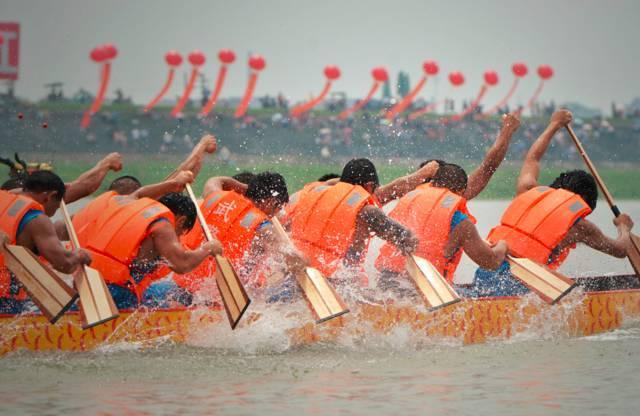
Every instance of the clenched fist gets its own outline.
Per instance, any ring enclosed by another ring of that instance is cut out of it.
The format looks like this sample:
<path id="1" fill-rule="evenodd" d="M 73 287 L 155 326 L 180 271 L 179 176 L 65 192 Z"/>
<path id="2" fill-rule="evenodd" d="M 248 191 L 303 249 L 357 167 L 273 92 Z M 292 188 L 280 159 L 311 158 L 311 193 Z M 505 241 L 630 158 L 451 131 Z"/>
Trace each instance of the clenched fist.
<path id="1" fill-rule="evenodd" d="M 553 113 L 552 118 L 551 116 L 550 124 L 557 128 L 561 128 L 566 126 L 572 122 L 573 118 L 572 114 L 569 110 L 563 109 L 559 109 Z"/>
<path id="2" fill-rule="evenodd" d="M 509 113 L 502 116 L 502 130 L 506 132 L 513 133 L 519 129 L 520 125 L 520 121 L 519 116 L 515 113 Z"/>
<path id="3" fill-rule="evenodd" d="M 110 170 L 116 172 L 121 170 L 123 166 L 122 157 L 118 152 L 114 152 L 109 154 L 101 160 L 101 164 L 106 167 Z"/>

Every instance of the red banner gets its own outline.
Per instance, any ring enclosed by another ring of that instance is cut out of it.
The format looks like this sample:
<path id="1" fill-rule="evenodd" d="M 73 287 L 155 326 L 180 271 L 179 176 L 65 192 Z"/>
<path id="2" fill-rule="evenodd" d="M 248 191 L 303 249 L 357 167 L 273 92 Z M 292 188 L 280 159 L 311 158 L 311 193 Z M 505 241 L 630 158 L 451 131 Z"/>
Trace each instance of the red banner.
<path id="1" fill-rule="evenodd" d="M 0 38 L 3 40 L 0 43 L 0 79 L 16 80 L 18 79 L 19 59 L 20 23 L 10 22 L 0 22 Z"/>

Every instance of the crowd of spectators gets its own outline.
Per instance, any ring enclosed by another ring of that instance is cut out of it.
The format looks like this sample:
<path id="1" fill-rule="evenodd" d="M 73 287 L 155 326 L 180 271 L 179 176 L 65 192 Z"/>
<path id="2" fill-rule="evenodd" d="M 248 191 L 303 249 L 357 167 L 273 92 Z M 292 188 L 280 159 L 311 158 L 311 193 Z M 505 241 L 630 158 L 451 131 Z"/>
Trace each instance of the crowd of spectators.
<path id="1" fill-rule="evenodd" d="M 344 102 L 332 111 L 325 109 L 292 119 L 288 114 L 289 103 L 283 95 L 262 98 L 264 108 L 250 113 L 242 118 L 236 120 L 228 110 L 203 118 L 190 112 L 176 119 L 163 110 L 144 114 L 138 109 L 127 111 L 103 111 L 96 115 L 90 128 L 83 131 L 79 127 L 82 112 L 75 110 L 43 110 L 36 106 L 25 107 L 20 112 L 24 118 L 16 118 L 17 110 L 0 109 L 0 129 L 2 136 L 15 138 L 15 151 L 76 152 L 119 150 L 141 153 L 163 153 L 184 152 L 193 146 L 203 132 L 214 132 L 229 153 L 295 155 L 322 158 L 338 156 L 350 157 L 356 155 L 395 158 L 420 158 L 438 156 L 454 159 L 478 159 L 497 134 L 500 126 L 499 117 L 483 117 L 478 111 L 457 122 L 442 122 L 446 116 L 432 114 L 412 120 L 403 115 L 392 121 L 385 120 L 383 106 L 370 107 L 346 120 L 339 120 L 337 112 L 345 106 Z M 594 159 L 636 162 L 640 154 L 640 130 L 635 128 L 635 121 L 595 117 L 587 120 L 577 119 L 575 123 L 576 130 L 590 150 Z M 549 115 L 556 107 L 552 104 L 534 107 L 533 117 L 526 114 L 510 148 L 509 159 L 520 159 L 531 143 L 544 128 Z M 568 137 L 560 132 L 548 156 L 556 160 L 577 160 L 575 149 Z M 48 129 L 42 129 L 42 120 L 48 121 Z"/>

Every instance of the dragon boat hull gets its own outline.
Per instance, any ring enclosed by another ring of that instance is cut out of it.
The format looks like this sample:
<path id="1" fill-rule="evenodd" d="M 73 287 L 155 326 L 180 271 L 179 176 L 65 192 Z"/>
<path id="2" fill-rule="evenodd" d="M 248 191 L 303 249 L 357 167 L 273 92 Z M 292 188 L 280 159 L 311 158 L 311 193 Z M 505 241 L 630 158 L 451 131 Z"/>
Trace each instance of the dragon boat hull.
<path id="1" fill-rule="evenodd" d="M 503 340 L 526 334 L 533 337 L 558 336 L 585 336 L 613 330 L 640 318 L 640 288 L 589 292 L 577 290 L 557 305 L 547 305 L 533 295 L 522 297 L 506 297 L 467 299 L 443 309 L 431 311 L 409 305 L 391 304 L 361 304 L 351 308 L 352 312 L 321 324 L 315 324 L 310 317 L 300 317 L 296 325 L 286 330 L 291 346 L 305 345 L 319 342 L 333 342 L 346 333 L 354 335 L 371 333 L 389 334 L 397 327 L 409 328 L 414 336 L 426 341 L 439 338 L 458 341 L 462 344 L 482 343 L 491 340 Z M 65 315 L 55 324 L 51 324 L 40 314 L 0 315 L 0 355 L 20 350 L 43 351 L 85 351 L 118 343 L 152 344 L 160 340 L 189 344 L 195 336 L 213 328 L 230 331 L 224 311 L 205 308 L 185 308 L 181 309 L 121 311 L 119 318 L 83 331 L 79 314 L 72 312 Z M 231 336 L 242 336 L 243 331 L 265 317 L 266 312 L 249 312 Z"/>

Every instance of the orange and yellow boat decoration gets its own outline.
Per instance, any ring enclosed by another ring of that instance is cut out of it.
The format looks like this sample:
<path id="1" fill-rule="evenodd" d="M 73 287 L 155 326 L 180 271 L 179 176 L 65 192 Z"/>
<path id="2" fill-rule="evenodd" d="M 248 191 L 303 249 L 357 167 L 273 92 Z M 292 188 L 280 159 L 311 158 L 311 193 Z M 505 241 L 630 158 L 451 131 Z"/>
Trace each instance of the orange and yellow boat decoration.
<path id="1" fill-rule="evenodd" d="M 362 304 L 351 308 L 352 312 L 322 324 L 315 324 L 310 317 L 299 317 L 299 323 L 286 330 L 292 346 L 335 341 L 341 336 L 350 333 L 356 336 L 373 332 L 379 334 L 390 334 L 397 328 L 409 328 L 414 336 L 427 341 L 434 339 L 456 340 L 462 344 L 472 344 L 512 338 L 521 335 L 532 337 L 567 336 L 586 336 L 616 329 L 631 321 L 640 319 L 640 289 L 593 292 L 575 291 L 557 305 L 548 305 L 532 295 L 519 298 L 513 297 L 466 299 L 449 307 L 431 312 L 423 308 L 397 304 Z M 154 344 L 161 340 L 187 344 L 204 331 L 229 329 L 223 311 L 209 308 L 186 308 L 182 309 L 123 311 L 119 318 L 83 331 L 80 314 L 70 312 L 52 326 L 43 315 L 27 314 L 16 316 L 0 315 L 0 356 L 21 349 L 36 351 L 85 351 L 120 343 Z M 269 306 L 263 313 L 249 312 L 231 336 L 242 336 L 242 331 L 264 318 Z"/>

